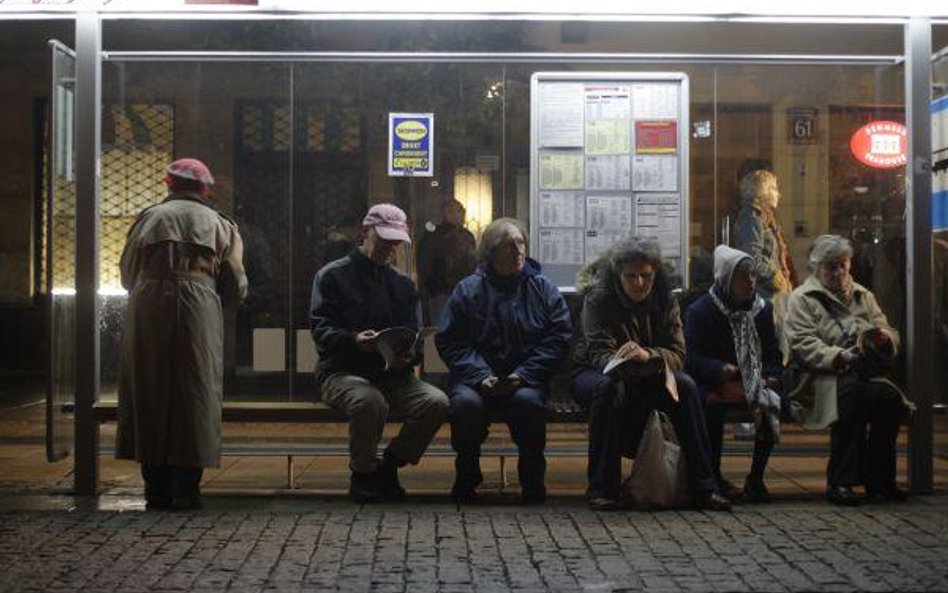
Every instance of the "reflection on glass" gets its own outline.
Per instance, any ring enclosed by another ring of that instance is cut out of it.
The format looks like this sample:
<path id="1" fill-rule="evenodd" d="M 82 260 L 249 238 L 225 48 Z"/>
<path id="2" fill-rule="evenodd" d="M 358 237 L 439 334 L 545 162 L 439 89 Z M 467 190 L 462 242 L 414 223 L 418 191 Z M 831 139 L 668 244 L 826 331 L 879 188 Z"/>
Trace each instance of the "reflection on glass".
<path id="1" fill-rule="evenodd" d="M 51 148 L 47 165 L 49 174 L 48 201 L 46 207 L 46 281 L 50 294 L 50 359 L 47 400 L 47 458 L 52 461 L 62 458 L 70 452 L 73 442 L 73 426 L 70 418 L 63 413 L 63 405 L 73 401 L 75 389 L 75 233 L 76 198 L 74 167 L 74 99 L 75 60 L 72 55 L 54 43 L 52 47 L 53 76 Z"/>
<path id="2" fill-rule="evenodd" d="M 903 172 L 869 170 L 848 154 L 848 137 L 869 118 L 903 119 L 901 72 L 895 67 L 835 65 L 603 64 L 581 62 L 531 64 L 423 63 L 227 63 L 167 62 L 107 62 L 103 72 L 102 289 L 113 288 L 118 254 L 129 222 L 140 209 L 163 198 L 162 170 L 172 156 L 196 156 L 209 163 L 218 181 L 214 191 L 222 210 L 233 214 L 245 239 L 250 295 L 228 327 L 225 396 L 281 399 L 312 397 L 315 356 L 308 328 L 309 300 L 313 275 L 323 265 L 346 254 L 361 241 L 361 220 L 369 204 L 391 201 L 407 211 L 415 246 L 401 250 L 395 265 L 422 281 L 415 257 L 421 239 L 442 221 L 442 204 L 457 198 L 466 210 L 467 225 L 475 234 L 491 219 L 505 214 L 529 222 L 530 76 L 537 71 L 682 71 L 690 77 L 691 121 L 701 123 L 691 137 L 689 172 L 691 267 L 693 285 L 710 278 L 710 253 L 727 235 L 740 208 L 738 185 L 742 163 L 768 160 L 780 180 L 781 205 L 776 214 L 798 271 L 803 276 L 807 250 L 814 237 L 827 232 L 840 233 L 855 242 L 860 278 L 875 292 L 894 325 L 903 320 L 904 297 L 899 275 L 904 268 Z M 435 119 L 435 175 L 430 178 L 387 176 L 388 113 L 431 112 Z M 61 219 L 53 237 L 65 254 L 74 240 Z"/>

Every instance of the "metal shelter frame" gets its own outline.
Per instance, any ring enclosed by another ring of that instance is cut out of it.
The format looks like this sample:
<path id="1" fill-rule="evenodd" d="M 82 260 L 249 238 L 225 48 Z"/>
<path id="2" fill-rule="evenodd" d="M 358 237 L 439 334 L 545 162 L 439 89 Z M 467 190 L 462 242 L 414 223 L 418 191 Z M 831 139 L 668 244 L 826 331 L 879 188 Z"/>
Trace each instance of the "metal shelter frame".
<path id="1" fill-rule="evenodd" d="M 527 62 L 594 60 L 617 62 L 681 61 L 729 63 L 817 63 L 843 59 L 858 63 L 904 63 L 905 99 L 909 138 L 909 153 L 906 190 L 907 294 L 907 352 L 908 388 L 918 408 L 909 429 L 909 487 L 914 494 L 933 491 L 933 395 L 934 333 L 930 317 L 932 304 L 931 139 L 931 54 L 932 18 L 916 17 L 897 19 L 904 28 L 904 56 L 838 56 L 703 54 L 468 54 L 436 53 L 414 54 L 369 53 L 349 54 L 343 53 L 155 52 L 102 53 L 102 11 L 87 9 L 73 12 L 37 13 L 40 18 L 76 18 L 76 178 L 77 182 L 76 255 L 76 366 L 74 477 L 75 494 L 94 495 L 99 487 L 99 434 L 92 410 L 100 394 L 100 357 L 98 285 L 100 194 L 100 149 L 102 61 L 120 56 L 124 59 L 338 61 L 418 61 L 481 62 L 504 61 Z M 223 14 L 209 17 L 224 19 Z M 0 12 L 0 20 L 9 17 Z"/>

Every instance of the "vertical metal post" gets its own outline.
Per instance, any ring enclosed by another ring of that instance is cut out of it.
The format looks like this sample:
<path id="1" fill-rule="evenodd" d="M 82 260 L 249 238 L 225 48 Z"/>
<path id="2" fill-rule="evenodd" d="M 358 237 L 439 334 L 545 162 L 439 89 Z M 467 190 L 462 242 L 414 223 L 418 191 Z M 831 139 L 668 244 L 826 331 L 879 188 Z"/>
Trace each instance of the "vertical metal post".
<path id="1" fill-rule="evenodd" d="M 100 131 L 99 114 L 101 87 L 100 54 L 101 44 L 101 23 L 98 13 L 91 11 L 81 11 L 76 16 L 76 172 L 76 368 L 74 486 L 76 494 L 86 495 L 95 494 L 98 486 L 98 450 L 99 430 L 93 416 L 93 407 L 99 396 L 100 383 L 98 278 L 99 274 L 99 159 Z"/>
<path id="2" fill-rule="evenodd" d="M 906 178 L 907 329 L 906 344 L 909 392 L 917 406 L 909 431 L 908 477 L 910 490 L 915 493 L 930 493 L 933 488 L 933 357 L 932 297 L 931 146 L 931 27 L 929 19 L 917 17 L 909 20 L 904 29 L 906 113 L 909 138 Z"/>

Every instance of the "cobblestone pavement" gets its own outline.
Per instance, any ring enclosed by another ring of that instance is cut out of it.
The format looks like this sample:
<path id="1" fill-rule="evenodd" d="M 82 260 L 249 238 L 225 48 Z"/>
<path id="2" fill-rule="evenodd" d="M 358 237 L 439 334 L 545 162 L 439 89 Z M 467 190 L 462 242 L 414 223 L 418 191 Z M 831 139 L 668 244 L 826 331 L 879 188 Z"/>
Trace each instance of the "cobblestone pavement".
<path id="1" fill-rule="evenodd" d="M 896 505 L 869 505 L 845 510 L 814 501 L 781 502 L 767 506 L 741 506 L 733 513 L 679 512 L 593 513 L 576 498 L 557 499 L 541 507 L 523 508 L 503 503 L 458 509 L 440 499 L 395 506 L 356 507 L 340 499 L 297 498 L 280 502 L 265 498 L 210 497 L 205 510 L 185 513 L 141 512 L 139 503 L 120 503 L 85 502 L 52 504 L 45 510 L 6 510 L 0 514 L 0 591 L 303 591 L 444 592 L 777 591 L 948 591 L 948 493 Z"/>

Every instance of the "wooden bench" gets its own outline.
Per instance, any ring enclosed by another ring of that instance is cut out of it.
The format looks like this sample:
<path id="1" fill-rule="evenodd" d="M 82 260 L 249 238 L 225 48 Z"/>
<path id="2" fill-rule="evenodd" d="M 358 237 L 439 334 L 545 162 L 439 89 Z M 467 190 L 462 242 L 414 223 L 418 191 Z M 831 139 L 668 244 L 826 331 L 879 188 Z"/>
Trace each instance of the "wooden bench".
<path id="1" fill-rule="evenodd" d="M 222 406 L 222 421 L 228 423 L 293 423 L 308 424 L 347 423 L 347 418 L 341 413 L 322 402 L 310 401 L 225 401 Z M 348 446 L 302 443 L 231 444 L 225 442 L 222 446 L 222 456 L 239 456 L 286 457 L 287 489 L 295 488 L 294 457 L 348 456 Z M 568 385 L 554 385 L 553 394 L 547 404 L 547 423 L 552 424 L 587 424 L 587 413 L 569 397 Z M 493 444 L 487 443 L 482 449 L 482 456 L 498 457 L 502 485 L 507 486 L 507 459 L 518 455 L 516 446 L 511 443 Z M 582 445 L 557 443 L 548 446 L 546 453 L 547 457 L 585 457 L 588 453 L 585 441 Z M 94 420 L 98 425 L 117 422 L 117 402 L 113 400 L 102 400 L 94 406 Z M 426 451 L 425 456 L 442 457 L 455 455 L 449 446 L 432 446 Z M 734 422 L 746 421 L 750 416 L 735 407 L 729 411 L 728 420 Z M 498 412 L 494 412 L 490 419 L 491 423 L 504 423 L 504 417 Z M 404 418 L 396 414 L 390 414 L 388 422 L 402 422 Z M 109 453 L 109 448 L 102 448 L 99 453 Z"/>
<path id="2" fill-rule="evenodd" d="M 322 402 L 308 401 L 225 401 L 222 406 L 222 421 L 228 423 L 292 423 L 309 424 L 348 423 L 347 418 L 341 413 Z M 348 446 L 321 445 L 290 443 L 273 443 L 249 446 L 223 443 L 222 456 L 271 456 L 286 457 L 287 477 L 287 488 L 295 489 L 294 457 L 348 456 Z M 568 397 L 564 398 L 551 397 L 547 407 L 547 422 L 563 424 L 586 423 L 586 412 Z M 512 443 L 501 445 L 486 444 L 482 449 L 482 456 L 499 458 L 502 486 L 507 486 L 507 458 L 517 456 L 517 448 Z M 117 422 L 117 402 L 113 400 L 101 400 L 94 407 L 93 415 L 96 425 Z M 585 445 L 581 447 L 551 447 L 546 454 L 552 457 L 580 457 L 588 454 Z M 454 452 L 448 447 L 429 447 L 425 456 L 453 456 Z M 498 412 L 493 412 L 490 419 L 491 423 L 502 423 L 505 418 Z M 405 418 L 393 413 L 388 418 L 388 422 L 401 422 Z M 103 448 L 100 452 L 107 453 L 108 449 Z"/>

